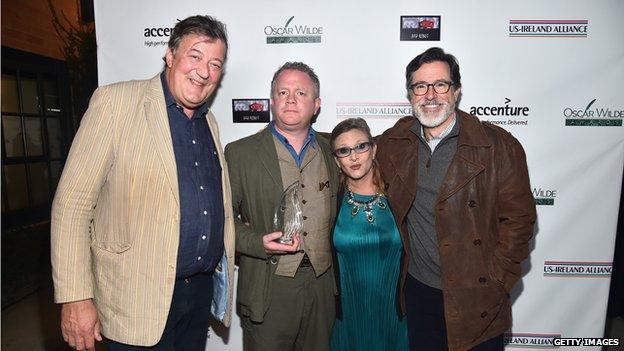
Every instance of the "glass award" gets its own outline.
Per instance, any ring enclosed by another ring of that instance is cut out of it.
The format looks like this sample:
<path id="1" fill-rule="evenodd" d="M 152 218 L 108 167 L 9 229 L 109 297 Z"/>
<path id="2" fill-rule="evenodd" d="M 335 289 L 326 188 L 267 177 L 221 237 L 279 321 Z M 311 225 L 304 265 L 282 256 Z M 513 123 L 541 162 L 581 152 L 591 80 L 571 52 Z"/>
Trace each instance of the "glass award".
<path id="1" fill-rule="evenodd" d="M 293 235 L 302 231 L 303 227 L 303 216 L 301 206 L 300 183 L 296 181 L 284 190 L 281 196 L 281 200 L 276 209 L 273 222 L 275 231 L 280 231 L 284 234 L 277 241 L 283 244 L 292 244 L 293 240 Z"/>

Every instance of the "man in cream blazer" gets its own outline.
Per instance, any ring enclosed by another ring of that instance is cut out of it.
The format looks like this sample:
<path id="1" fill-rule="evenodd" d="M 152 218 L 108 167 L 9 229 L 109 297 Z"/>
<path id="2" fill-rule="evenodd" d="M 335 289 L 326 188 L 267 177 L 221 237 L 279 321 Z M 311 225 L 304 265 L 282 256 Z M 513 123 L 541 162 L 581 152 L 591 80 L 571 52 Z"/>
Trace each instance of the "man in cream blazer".
<path id="1" fill-rule="evenodd" d="M 95 341 L 106 336 L 109 350 L 204 350 L 210 312 L 228 327 L 230 322 L 234 263 L 234 237 L 231 197 L 227 167 L 219 140 L 217 123 L 206 102 L 219 85 L 227 49 L 225 25 L 209 16 L 192 16 L 177 23 L 171 34 L 163 72 L 148 80 L 124 82 L 99 88 L 93 95 L 71 148 L 52 207 L 51 252 L 56 302 L 62 304 L 61 325 L 64 339 L 76 350 L 93 350 Z"/>

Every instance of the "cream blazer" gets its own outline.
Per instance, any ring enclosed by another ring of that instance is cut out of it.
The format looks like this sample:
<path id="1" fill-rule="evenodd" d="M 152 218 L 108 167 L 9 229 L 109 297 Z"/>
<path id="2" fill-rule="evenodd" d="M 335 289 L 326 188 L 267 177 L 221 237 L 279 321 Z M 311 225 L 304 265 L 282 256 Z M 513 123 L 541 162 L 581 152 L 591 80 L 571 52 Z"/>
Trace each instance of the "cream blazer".
<path id="1" fill-rule="evenodd" d="M 95 91 L 74 140 L 63 171 L 53 203 L 51 221 L 51 254 L 56 303 L 62 303 L 92 298 L 97 308 L 104 336 L 119 342 L 139 346 L 150 346 L 157 343 L 163 331 L 168 314 L 175 280 L 180 221 L 180 208 L 176 165 L 165 102 L 160 76 L 147 80 L 123 82 L 99 88 Z M 226 306 L 220 318 L 227 327 L 230 323 L 234 272 L 234 235 L 230 187 L 227 166 L 219 139 L 217 122 L 209 111 L 206 116 L 221 161 L 223 197 L 225 214 L 224 231 L 225 255 L 216 271 L 222 274 L 227 273 L 224 295 L 214 294 Z"/>

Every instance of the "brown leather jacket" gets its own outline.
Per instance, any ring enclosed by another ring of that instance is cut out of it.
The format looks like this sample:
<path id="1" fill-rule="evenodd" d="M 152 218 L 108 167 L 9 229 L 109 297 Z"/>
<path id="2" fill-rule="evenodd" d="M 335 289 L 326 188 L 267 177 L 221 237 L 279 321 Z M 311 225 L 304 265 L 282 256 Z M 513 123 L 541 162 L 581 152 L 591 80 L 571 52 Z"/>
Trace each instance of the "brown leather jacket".
<path id="1" fill-rule="evenodd" d="M 441 186 L 435 208 L 448 342 L 449 350 L 467 350 L 484 341 L 505 332 L 511 325 L 511 306 L 509 292 L 521 276 L 521 263 L 529 254 L 529 242 L 532 236 L 536 215 L 534 200 L 531 193 L 525 156 L 522 146 L 510 133 L 489 123 L 482 123 L 475 117 L 457 109 L 457 115 L 460 126 L 457 150 Z M 410 129 L 416 119 L 410 116 L 401 119 L 378 139 L 378 160 L 386 185 L 389 202 L 399 227 L 404 246 L 404 255 L 399 291 L 403 291 L 410 252 L 406 216 L 415 197 L 417 186 L 419 140 Z M 404 314 L 405 303 L 401 292 L 399 307 Z"/>

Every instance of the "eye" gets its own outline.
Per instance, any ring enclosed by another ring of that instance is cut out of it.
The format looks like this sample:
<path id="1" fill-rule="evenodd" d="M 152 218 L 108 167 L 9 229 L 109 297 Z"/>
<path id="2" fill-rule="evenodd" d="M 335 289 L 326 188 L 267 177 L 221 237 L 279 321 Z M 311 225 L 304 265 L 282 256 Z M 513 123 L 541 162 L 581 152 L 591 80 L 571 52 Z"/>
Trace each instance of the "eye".
<path id="1" fill-rule="evenodd" d="M 220 70 L 222 69 L 222 65 L 218 62 L 211 62 L 210 65 L 211 68 L 215 70 Z"/>
<path id="2" fill-rule="evenodd" d="M 297 91 L 297 95 L 300 96 L 305 96 L 306 94 L 305 92 L 301 91 Z"/>
<path id="3" fill-rule="evenodd" d="M 362 143 L 361 143 L 355 146 L 355 150 L 358 151 L 363 151 L 367 149 L 368 147 L 368 143 L 366 142 Z"/>
<path id="4" fill-rule="evenodd" d="M 414 85 L 414 88 L 418 90 L 423 90 L 427 89 L 427 84 L 421 83 L 419 83 Z"/>
<path id="5" fill-rule="evenodd" d="M 278 91 L 278 96 L 284 96 L 288 95 L 287 91 L 283 90 L 282 91 Z"/>
<path id="6" fill-rule="evenodd" d="M 443 81 L 438 81 L 440 82 L 436 82 L 434 86 L 436 87 L 434 88 L 441 88 L 445 89 L 448 85 L 448 83 Z"/>
<path id="7" fill-rule="evenodd" d="M 350 148 L 344 147 L 342 147 L 335 150 L 335 155 L 340 157 L 348 155 L 350 152 Z"/>

